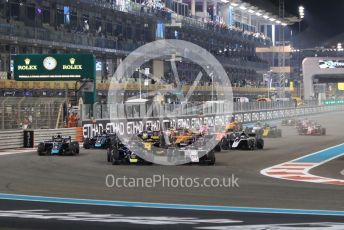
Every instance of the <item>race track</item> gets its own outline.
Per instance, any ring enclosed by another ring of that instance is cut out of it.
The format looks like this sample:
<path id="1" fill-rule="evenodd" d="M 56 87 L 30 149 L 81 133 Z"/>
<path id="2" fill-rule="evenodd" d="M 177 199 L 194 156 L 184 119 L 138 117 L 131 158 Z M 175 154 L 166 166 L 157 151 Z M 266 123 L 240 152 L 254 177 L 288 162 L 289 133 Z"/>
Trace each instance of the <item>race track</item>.
<path id="1" fill-rule="evenodd" d="M 295 209 L 308 209 L 344 211 L 344 186 L 281 180 L 260 175 L 261 170 L 344 142 L 344 134 L 341 129 L 344 113 L 339 112 L 311 118 L 317 120 L 327 128 L 327 136 L 298 136 L 294 127 L 283 127 L 283 138 L 265 139 L 265 149 L 257 151 L 223 151 L 217 154 L 217 162 L 215 166 L 160 166 L 156 165 L 148 166 L 114 166 L 106 162 L 106 150 L 82 150 L 80 156 L 72 157 L 40 157 L 34 152 L 6 155 L 0 156 L 0 193 L 11 194 L 20 194 L 41 196 L 126 201 L 184 204 L 209 205 Z M 118 177 L 153 177 L 157 175 L 162 175 L 167 178 L 183 177 L 199 178 L 214 177 L 219 178 L 236 176 L 238 180 L 239 187 L 225 188 L 226 187 L 169 188 L 159 185 L 154 188 L 107 188 L 105 181 L 108 174 Z M 344 168 L 343 158 L 339 158 L 311 170 L 312 173 L 323 176 L 340 179 L 344 178 L 340 173 Z M 13 202 L 0 200 L 1 207 L 8 203 L 7 209 L 15 207 L 20 208 L 19 201 Z M 298 221 L 307 220 L 303 218 Z"/>

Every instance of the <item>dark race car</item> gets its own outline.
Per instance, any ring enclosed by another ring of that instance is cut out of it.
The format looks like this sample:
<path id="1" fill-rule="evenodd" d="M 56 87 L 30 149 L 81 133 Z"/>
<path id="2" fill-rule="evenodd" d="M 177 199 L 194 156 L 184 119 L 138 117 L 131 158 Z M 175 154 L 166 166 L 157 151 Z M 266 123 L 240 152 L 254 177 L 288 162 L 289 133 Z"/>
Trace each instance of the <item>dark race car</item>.
<path id="1" fill-rule="evenodd" d="M 113 165 L 126 164 L 150 164 L 154 160 L 149 161 L 145 160 L 145 159 L 149 159 L 149 156 L 145 157 L 146 158 L 144 159 L 142 158 L 136 154 L 134 149 L 138 149 L 133 146 L 135 145 L 131 145 L 123 144 L 119 139 L 117 140 L 112 142 L 110 146 L 107 150 L 107 161 L 112 163 Z"/>
<path id="2" fill-rule="evenodd" d="M 248 150 L 263 149 L 264 147 L 264 141 L 260 135 L 254 134 L 248 134 L 244 132 L 236 132 L 232 134 L 230 143 L 230 147 L 231 149 L 242 150 Z"/>
<path id="3" fill-rule="evenodd" d="M 245 133 L 250 134 L 256 134 L 265 138 L 275 138 L 282 137 L 282 130 L 280 129 L 275 125 L 270 125 L 266 123 L 267 124 L 265 124 L 258 123 L 252 126 L 246 126 L 245 129 Z"/>
<path id="4" fill-rule="evenodd" d="M 84 140 L 83 147 L 86 149 L 92 149 L 90 148 L 99 149 L 106 149 L 110 146 L 110 142 L 111 136 L 115 135 L 113 134 L 103 133 L 103 134 L 95 136 L 96 137 L 89 138 L 85 138 Z"/>
<path id="5" fill-rule="evenodd" d="M 299 122 L 299 121 L 298 119 L 288 118 L 283 120 L 282 121 L 282 126 L 297 126 Z"/>
<path id="6" fill-rule="evenodd" d="M 206 140 L 205 136 L 197 138 L 195 141 L 187 145 L 180 145 L 181 142 L 175 143 L 176 138 L 175 138 L 169 129 L 168 134 L 174 137 L 165 137 L 170 139 L 166 141 L 161 132 L 156 132 L 153 139 L 144 137 L 141 136 L 146 136 L 145 132 L 138 135 L 138 139 L 137 137 L 125 144 L 118 139 L 112 142 L 107 152 L 107 161 L 115 165 L 120 164 L 150 164 L 154 161 L 155 157 L 164 158 L 168 160 L 170 164 L 178 164 L 186 162 L 192 163 L 212 165 L 215 163 L 215 157 L 214 150 L 207 151 L 202 148 L 202 143 Z M 170 140 L 174 140 L 171 144 Z"/>
<path id="7" fill-rule="evenodd" d="M 146 130 L 147 131 L 140 132 L 138 135 L 138 137 L 142 139 L 142 141 L 146 142 L 150 142 L 155 144 L 159 144 L 160 140 L 160 135 L 161 135 L 160 131 L 156 131 Z"/>
<path id="8" fill-rule="evenodd" d="M 56 135 L 57 136 L 53 136 L 51 140 L 47 141 L 45 141 L 39 144 L 37 150 L 38 155 L 75 155 L 79 154 L 79 143 L 75 141 L 72 141 L 70 136 L 66 136 Z"/>
<path id="9" fill-rule="evenodd" d="M 118 164 L 151 164 L 153 161 L 153 154 L 151 154 L 152 148 L 161 146 L 161 140 L 162 136 L 160 131 L 144 130 L 146 131 L 141 132 L 131 141 L 125 141 L 129 143 L 124 143 L 118 138 L 110 138 L 109 146 L 107 149 L 107 161 L 115 165 Z M 136 153 L 140 152 L 140 154 Z M 146 157 L 139 157 L 144 156 Z"/>

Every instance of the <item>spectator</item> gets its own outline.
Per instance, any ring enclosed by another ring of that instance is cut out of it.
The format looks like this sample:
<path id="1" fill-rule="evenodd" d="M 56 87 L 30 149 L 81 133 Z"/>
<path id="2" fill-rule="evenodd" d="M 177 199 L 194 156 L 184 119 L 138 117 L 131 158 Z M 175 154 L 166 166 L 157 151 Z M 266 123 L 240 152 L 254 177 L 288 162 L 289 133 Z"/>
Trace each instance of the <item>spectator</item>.
<path id="1" fill-rule="evenodd" d="M 77 127 L 78 118 L 76 112 L 72 112 L 68 118 L 68 128 Z"/>
<path id="2" fill-rule="evenodd" d="M 25 117 L 23 120 L 22 124 L 22 128 L 25 130 L 29 128 L 30 122 L 28 118 L 29 117 Z"/>

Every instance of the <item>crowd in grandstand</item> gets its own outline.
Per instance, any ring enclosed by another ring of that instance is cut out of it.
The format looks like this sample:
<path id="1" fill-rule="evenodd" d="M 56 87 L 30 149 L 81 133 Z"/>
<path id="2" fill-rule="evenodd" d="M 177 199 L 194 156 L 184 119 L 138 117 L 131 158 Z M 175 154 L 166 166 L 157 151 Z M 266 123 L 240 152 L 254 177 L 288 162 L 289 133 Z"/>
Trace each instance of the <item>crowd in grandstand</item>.
<path id="1" fill-rule="evenodd" d="M 244 30 L 241 28 L 210 20 L 204 21 L 199 21 L 195 24 L 196 19 L 184 20 L 182 28 L 172 28 L 166 27 L 165 38 L 171 39 L 175 38 L 190 41 L 210 51 L 223 65 L 233 85 L 239 87 L 263 87 L 265 83 L 260 81 L 261 77 L 256 73 L 255 68 L 257 64 L 266 64 L 266 62 L 256 56 L 255 50 L 256 42 L 263 45 L 270 40 L 260 33 Z M 83 38 L 97 41 L 93 44 L 86 44 L 89 46 L 94 46 L 104 48 L 114 48 L 118 50 L 128 50 L 126 45 L 133 44 L 130 48 L 131 50 L 150 41 L 155 40 L 155 35 L 151 35 L 154 30 L 154 26 L 147 26 L 155 23 L 155 20 L 150 21 L 143 17 L 139 20 L 141 24 L 136 25 L 134 21 L 130 21 L 124 14 L 119 14 L 118 18 L 123 17 L 122 21 L 117 20 L 111 21 L 103 21 L 95 16 L 87 15 L 87 18 L 82 11 L 77 13 L 82 17 L 74 17 L 70 23 L 66 24 L 63 19 L 46 22 L 39 23 L 35 22 L 34 26 L 44 28 L 47 33 L 34 33 L 42 36 L 54 34 L 49 32 L 50 28 L 61 36 L 62 40 L 70 36 L 79 35 Z M 170 20 L 171 12 L 161 1 L 144 0 L 139 8 L 139 17 L 146 14 L 162 20 Z M 196 77 L 198 72 L 193 66 L 181 66 L 180 78 L 183 84 L 192 84 Z M 13 17 L 14 20 L 8 22 L 20 21 L 20 23 L 25 23 L 25 28 L 30 28 L 29 22 L 19 17 Z M 207 85 L 212 83 L 210 77 L 202 79 L 202 84 Z M 168 83 L 173 83 L 169 75 L 166 74 L 165 78 Z M 111 77 L 107 75 L 101 79 L 106 83 Z M 6 19 L 7 15 L 2 14 L 3 19 Z M 167 69 L 165 73 L 172 73 Z M 197 27 L 198 24 L 201 24 L 201 28 Z M 178 36 L 174 36 L 177 32 Z"/>

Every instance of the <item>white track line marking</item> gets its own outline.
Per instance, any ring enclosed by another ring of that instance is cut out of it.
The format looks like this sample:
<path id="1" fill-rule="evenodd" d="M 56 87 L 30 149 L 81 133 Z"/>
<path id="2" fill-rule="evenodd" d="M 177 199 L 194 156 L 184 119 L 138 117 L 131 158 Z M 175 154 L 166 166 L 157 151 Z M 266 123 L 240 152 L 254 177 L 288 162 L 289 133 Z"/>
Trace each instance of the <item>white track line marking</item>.
<path id="1" fill-rule="evenodd" d="M 296 162 L 301 160 L 318 154 L 318 155 L 322 153 L 343 145 L 344 144 L 338 145 L 313 153 L 312 153 L 302 157 L 280 164 L 262 170 L 259 172 L 263 175 L 274 178 L 287 180 L 305 182 L 318 183 L 338 185 L 344 185 L 344 180 L 330 178 L 314 175 L 309 173 L 310 170 L 334 159 L 340 157 L 344 155 L 344 153 L 338 154 L 332 157 L 327 158 L 319 162 L 310 163 L 308 162 Z M 344 169 L 341 173 L 344 175 Z"/>

